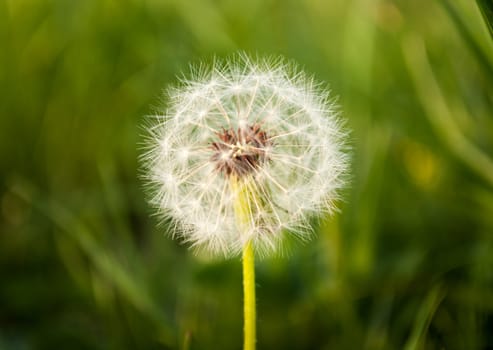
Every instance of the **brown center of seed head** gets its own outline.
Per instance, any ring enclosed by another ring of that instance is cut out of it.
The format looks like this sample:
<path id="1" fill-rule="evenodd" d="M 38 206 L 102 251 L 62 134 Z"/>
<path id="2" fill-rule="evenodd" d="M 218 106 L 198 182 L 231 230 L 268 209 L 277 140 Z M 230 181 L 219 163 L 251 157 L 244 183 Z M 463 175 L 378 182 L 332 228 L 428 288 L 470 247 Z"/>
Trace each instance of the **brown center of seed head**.
<path id="1" fill-rule="evenodd" d="M 233 128 L 225 129 L 216 133 L 220 141 L 212 142 L 211 147 L 214 152 L 211 159 L 215 164 L 216 169 L 221 173 L 227 176 L 234 176 L 240 178 L 257 170 L 268 159 L 267 148 L 273 145 L 266 133 L 261 128 L 259 123 L 254 124 L 240 127 L 235 131 Z"/>

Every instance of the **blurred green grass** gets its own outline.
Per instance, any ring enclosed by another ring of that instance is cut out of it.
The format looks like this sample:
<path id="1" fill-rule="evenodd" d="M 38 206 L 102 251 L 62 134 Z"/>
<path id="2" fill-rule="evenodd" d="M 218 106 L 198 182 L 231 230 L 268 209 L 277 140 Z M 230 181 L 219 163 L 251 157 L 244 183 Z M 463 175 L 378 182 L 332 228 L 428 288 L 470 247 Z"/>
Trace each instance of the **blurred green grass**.
<path id="1" fill-rule="evenodd" d="M 259 349 L 493 349 L 493 43 L 476 3 L 464 0 L 449 2 L 362 0 L 251 1 L 107 0 L 0 0 L 0 349 L 233 349 L 242 346 L 241 271 L 238 260 L 207 261 L 193 256 L 185 247 L 164 236 L 146 203 L 139 177 L 138 155 L 145 116 L 162 106 L 162 90 L 192 63 L 241 51 L 268 55 L 281 54 L 300 63 L 309 72 L 329 84 L 352 131 L 353 161 L 352 183 L 336 217 L 316 222 L 317 238 L 292 250 L 290 257 L 263 260 L 257 266 Z"/>

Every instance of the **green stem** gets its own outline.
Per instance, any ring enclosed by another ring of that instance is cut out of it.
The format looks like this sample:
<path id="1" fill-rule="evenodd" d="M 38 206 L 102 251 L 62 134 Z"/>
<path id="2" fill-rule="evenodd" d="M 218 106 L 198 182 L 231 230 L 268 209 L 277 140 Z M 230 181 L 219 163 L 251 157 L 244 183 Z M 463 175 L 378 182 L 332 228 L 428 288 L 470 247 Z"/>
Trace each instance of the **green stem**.
<path id="1" fill-rule="evenodd" d="M 245 246 L 243 252 L 243 279 L 244 301 L 244 350 L 254 350 L 256 341 L 256 326 L 255 283 L 254 256 L 254 248 L 250 240 Z"/>
<path id="2" fill-rule="evenodd" d="M 249 238 L 243 248 L 242 262 L 243 266 L 243 280 L 244 302 L 244 350 L 255 350 L 256 342 L 256 309 L 255 286 L 254 251 L 252 242 Z M 248 183 L 249 179 L 239 179 L 232 176 L 231 183 L 231 189 L 236 197 L 234 208 L 238 227 L 241 232 L 250 232 L 254 229 L 252 209 L 252 204 L 255 199 L 255 193 L 249 189 Z"/>

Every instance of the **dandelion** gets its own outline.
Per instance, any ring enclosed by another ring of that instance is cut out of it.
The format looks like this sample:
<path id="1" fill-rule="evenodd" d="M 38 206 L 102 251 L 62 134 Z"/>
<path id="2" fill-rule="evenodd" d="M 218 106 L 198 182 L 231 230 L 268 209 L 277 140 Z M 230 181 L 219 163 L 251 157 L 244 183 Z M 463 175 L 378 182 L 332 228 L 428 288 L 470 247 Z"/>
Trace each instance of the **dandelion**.
<path id="1" fill-rule="evenodd" d="M 152 202 L 164 217 L 172 219 L 173 224 L 172 234 L 178 236 L 195 248 L 215 255 L 234 256 L 243 253 L 245 300 L 245 348 L 253 349 L 255 338 L 255 311 L 253 254 L 268 255 L 282 251 L 283 235 L 294 235 L 303 240 L 310 238 L 311 232 L 308 220 L 323 213 L 331 213 L 335 208 L 334 203 L 343 184 L 347 166 L 347 157 L 344 152 L 345 135 L 336 111 L 326 92 L 320 89 L 318 84 L 282 59 L 254 61 L 243 54 L 230 61 L 215 62 L 210 69 L 199 67 L 194 70 L 190 79 L 184 79 L 179 87 L 168 90 L 167 112 L 156 117 L 157 123 L 149 129 L 150 148 L 144 156 L 148 180 L 152 189 Z"/>

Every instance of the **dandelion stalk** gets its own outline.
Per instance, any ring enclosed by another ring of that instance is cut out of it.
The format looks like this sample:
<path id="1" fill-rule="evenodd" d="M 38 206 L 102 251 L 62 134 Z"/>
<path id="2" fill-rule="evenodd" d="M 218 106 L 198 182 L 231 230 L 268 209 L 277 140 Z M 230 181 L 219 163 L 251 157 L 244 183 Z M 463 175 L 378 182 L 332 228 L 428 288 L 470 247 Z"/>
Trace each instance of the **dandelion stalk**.
<path id="1" fill-rule="evenodd" d="M 244 350 L 254 350 L 256 341 L 256 307 L 255 284 L 254 255 L 253 244 L 249 241 L 245 246 L 243 250 L 242 262 L 243 264 L 243 278 L 244 300 Z"/>
<path id="2" fill-rule="evenodd" d="M 242 254 L 243 276 L 244 310 L 244 350 L 254 350 L 256 341 L 256 306 L 255 287 L 254 248 L 250 238 L 244 245 Z M 251 179 L 240 180 L 233 176 L 231 180 L 231 185 L 232 191 L 235 195 L 236 199 L 234 207 L 235 211 L 235 215 L 239 228 L 243 232 L 248 232 L 254 228 L 253 221 L 253 212 L 252 203 L 256 201 L 254 192 L 250 190 L 247 183 Z"/>

